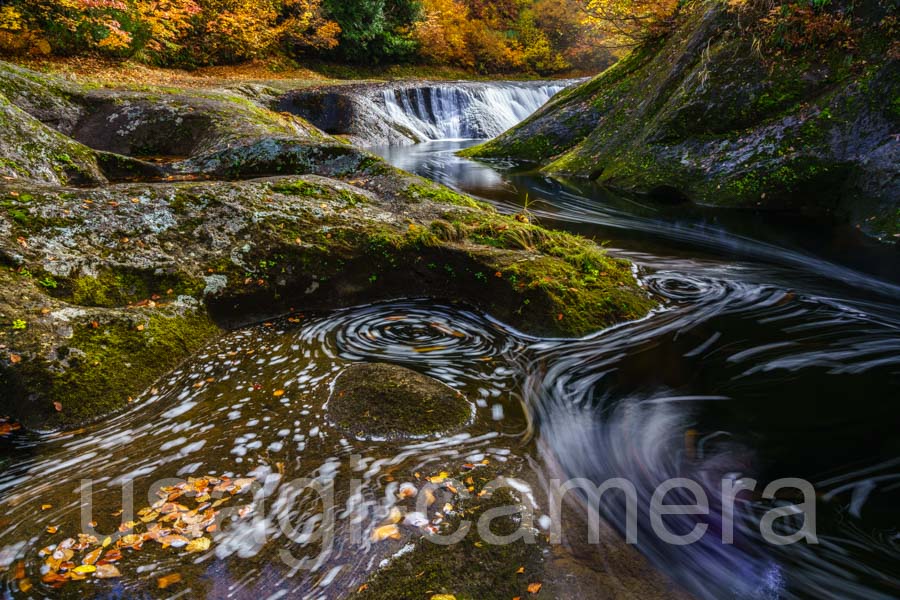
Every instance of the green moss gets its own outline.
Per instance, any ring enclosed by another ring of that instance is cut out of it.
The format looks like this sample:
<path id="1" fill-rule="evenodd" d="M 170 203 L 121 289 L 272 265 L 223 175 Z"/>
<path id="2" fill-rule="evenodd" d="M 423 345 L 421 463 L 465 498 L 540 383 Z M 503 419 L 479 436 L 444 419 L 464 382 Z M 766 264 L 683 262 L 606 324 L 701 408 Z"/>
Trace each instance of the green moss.
<path id="1" fill-rule="evenodd" d="M 131 270 L 104 270 L 97 277 L 85 276 L 59 279 L 57 286 L 49 292 L 54 296 L 76 305 L 113 308 L 148 300 L 154 297 L 171 299 L 180 295 L 194 296 L 199 294 L 205 286 L 200 282 L 177 274 L 159 275 L 154 272 Z"/>
<path id="2" fill-rule="evenodd" d="M 67 426 L 90 421 L 125 407 L 129 400 L 149 388 L 158 377 L 168 371 L 219 333 L 219 329 L 204 315 L 192 313 L 181 315 L 152 314 L 138 325 L 130 321 L 116 321 L 100 325 L 96 328 L 86 323 L 78 325 L 66 351 L 69 367 L 63 372 L 50 374 L 50 386 L 44 395 L 49 402 L 58 402 L 63 406 L 54 419 L 58 425 Z"/>
<path id="3" fill-rule="evenodd" d="M 302 180 L 296 180 L 294 181 L 280 181 L 270 186 L 273 192 L 289 195 L 309 197 L 319 197 L 325 195 L 325 189 L 318 185 Z"/>
<path id="4" fill-rule="evenodd" d="M 469 196 L 457 193 L 444 186 L 433 184 L 424 184 L 412 184 L 405 189 L 405 194 L 412 199 L 426 199 L 445 204 L 451 204 L 471 208 L 475 208 L 483 210 L 494 210 L 486 203 L 478 201 Z"/>

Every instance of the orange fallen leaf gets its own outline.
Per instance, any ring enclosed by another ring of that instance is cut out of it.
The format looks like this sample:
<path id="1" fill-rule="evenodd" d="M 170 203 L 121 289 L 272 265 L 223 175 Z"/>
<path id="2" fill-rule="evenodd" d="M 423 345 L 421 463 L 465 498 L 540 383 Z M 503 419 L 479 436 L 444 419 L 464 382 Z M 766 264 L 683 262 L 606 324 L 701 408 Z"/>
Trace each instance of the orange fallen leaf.
<path id="1" fill-rule="evenodd" d="M 50 504 L 42 504 L 41 506 L 41 510 L 48 510 L 52 508 L 52 505 Z"/>
<path id="2" fill-rule="evenodd" d="M 47 533 L 54 534 L 58 532 L 58 527 L 54 526 L 48 526 L 46 529 Z"/>
<path id="3" fill-rule="evenodd" d="M 174 573 L 158 578 L 158 589 L 164 589 L 181 581 L 182 577 L 179 573 Z"/>
<path id="4" fill-rule="evenodd" d="M 532 594 L 536 594 L 540 591 L 542 587 L 542 583 L 532 583 L 527 586 L 527 591 Z"/>
<path id="5" fill-rule="evenodd" d="M 520 567 L 516 572 L 518 574 L 522 574 L 525 572 L 525 568 L 524 567 Z"/>
<path id="6" fill-rule="evenodd" d="M 54 408 L 57 412 L 61 412 L 63 407 L 62 406 L 61 402 L 57 401 L 56 401 L 54 402 L 53 403 Z"/>
<path id="7" fill-rule="evenodd" d="M 104 564 L 102 565 L 98 565 L 95 576 L 99 579 L 117 578 L 121 576 L 120 572 L 116 566 L 111 564 Z"/>
<path id="8" fill-rule="evenodd" d="M 103 551 L 103 547 L 99 547 L 94 550 L 90 552 L 86 555 L 82 561 L 83 564 L 88 565 L 94 565 L 99 559 Z"/>
<path id="9" fill-rule="evenodd" d="M 285 390 L 281 389 L 274 391 L 273 394 L 276 397 L 280 397 L 284 395 L 285 394 Z"/>
<path id="10" fill-rule="evenodd" d="M 9 359 L 12 364 L 17 364 L 21 362 L 21 356 L 17 354 L 9 354 Z"/>
<path id="11" fill-rule="evenodd" d="M 19 561 L 16 565 L 14 578 L 18 580 L 25 578 L 26 574 L 24 561 Z"/>

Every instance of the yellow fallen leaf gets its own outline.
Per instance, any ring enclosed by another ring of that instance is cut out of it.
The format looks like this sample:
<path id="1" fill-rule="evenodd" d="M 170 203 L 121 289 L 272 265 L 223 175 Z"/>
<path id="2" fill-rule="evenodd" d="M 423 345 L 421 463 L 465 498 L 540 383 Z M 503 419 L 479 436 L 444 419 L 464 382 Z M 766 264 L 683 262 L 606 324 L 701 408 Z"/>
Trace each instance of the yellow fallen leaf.
<path id="1" fill-rule="evenodd" d="M 87 574 L 92 573 L 96 571 L 96 567 L 93 565 L 87 564 L 85 565 L 81 565 L 74 568 L 72 572 L 80 574 Z"/>
<path id="2" fill-rule="evenodd" d="M 284 395 L 285 394 L 285 390 L 281 389 L 274 391 L 273 394 L 276 397 L 280 397 Z"/>
<path id="3" fill-rule="evenodd" d="M 431 483 L 437 484 L 441 483 L 449 477 L 449 473 L 445 472 L 440 472 L 439 475 L 433 476 L 428 478 Z"/>
<path id="4" fill-rule="evenodd" d="M 211 539 L 204 537 L 199 537 L 201 538 L 194 539 L 189 542 L 185 548 L 188 553 L 196 553 L 205 551 L 209 549 L 211 544 Z"/>
<path id="5" fill-rule="evenodd" d="M 373 542 L 379 542 L 388 539 L 400 539 L 399 527 L 395 524 L 389 524 L 376 528 L 373 532 L 371 538 Z"/>
<path id="6" fill-rule="evenodd" d="M 108 536 L 103 540 L 102 545 L 102 547 L 105 548 L 109 546 L 112 542 L 112 538 Z"/>
<path id="7" fill-rule="evenodd" d="M 455 596 L 451 594 L 435 594 L 430 597 L 430 600 L 456 600 Z"/>
<path id="8" fill-rule="evenodd" d="M 525 572 L 525 568 L 524 567 L 520 567 L 516 572 L 518 574 L 522 574 Z"/>
<path id="9" fill-rule="evenodd" d="M 41 506 L 41 510 L 48 510 L 52 508 L 52 505 L 50 504 L 42 504 Z"/>
<path id="10" fill-rule="evenodd" d="M 420 347 L 414 348 L 415 352 L 420 353 L 428 353 L 442 350 L 446 349 L 446 346 L 429 346 L 427 347 Z"/>
<path id="11" fill-rule="evenodd" d="M 403 515 L 401 511 L 396 507 L 392 507 L 386 520 L 387 523 L 394 524 L 399 523 L 403 519 Z"/>
<path id="12" fill-rule="evenodd" d="M 30 581 L 30 580 L 26 578 L 19 581 L 18 583 L 19 591 L 23 593 L 27 593 L 31 590 L 33 586 Z"/>
<path id="13" fill-rule="evenodd" d="M 52 534 L 54 534 L 58 532 L 58 527 L 54 526 L 48 526 L 46 529 L 47 533 Z"/>

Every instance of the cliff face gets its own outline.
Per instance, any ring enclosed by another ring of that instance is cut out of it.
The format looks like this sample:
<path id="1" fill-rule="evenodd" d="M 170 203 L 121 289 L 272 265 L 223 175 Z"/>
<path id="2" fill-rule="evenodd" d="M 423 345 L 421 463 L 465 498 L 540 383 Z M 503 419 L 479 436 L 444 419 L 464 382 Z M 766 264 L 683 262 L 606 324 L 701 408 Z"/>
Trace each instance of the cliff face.
<path id="1" fill-rule="evenodd" d="M 590 178 L 618 189 L 647 193 L 667 200 L 688 199 L 705 204 L 842 213 L 875 234 L 891 240 L 899 232 L 898 207 L 900 200 L 900 74 L 892 28 L 892 8 L 874 1 L 853 9 L 830 4 L 821 9 L 782 7 L 772 14 L 772 4 L 737 8 L 707 0 L 685 5 L 676 29 L 666 38 L 640 48 L 591 81 L 558 95 L 534 116 L 497 139 L 469 151 L 470 156 L 515 158 L 539 163 L 546 172 L 562 176 Z"/>

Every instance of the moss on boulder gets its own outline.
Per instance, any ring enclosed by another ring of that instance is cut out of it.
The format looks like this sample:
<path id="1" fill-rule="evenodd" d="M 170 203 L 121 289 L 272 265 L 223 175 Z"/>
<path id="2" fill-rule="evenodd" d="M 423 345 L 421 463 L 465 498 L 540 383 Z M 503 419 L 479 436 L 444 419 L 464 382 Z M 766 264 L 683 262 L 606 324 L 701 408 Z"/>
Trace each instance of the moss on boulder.
<path id="1" fill-rule="evenodd" d="M 358 439 L 377 440 L 402 440 L 428 437 L 454 432 L 465 426 L 473 416 L 473 407 L 462 394 L 437 380 L 400 366 L 381 363 L 353 364 L 344 369 L 335 380 L 328 403 L 328 417 L 337 427 Z"/>

